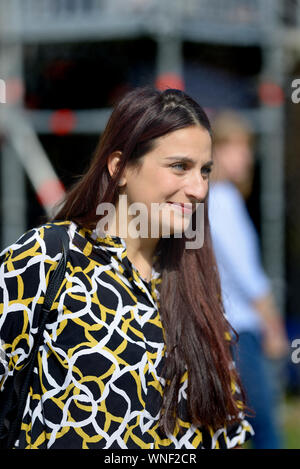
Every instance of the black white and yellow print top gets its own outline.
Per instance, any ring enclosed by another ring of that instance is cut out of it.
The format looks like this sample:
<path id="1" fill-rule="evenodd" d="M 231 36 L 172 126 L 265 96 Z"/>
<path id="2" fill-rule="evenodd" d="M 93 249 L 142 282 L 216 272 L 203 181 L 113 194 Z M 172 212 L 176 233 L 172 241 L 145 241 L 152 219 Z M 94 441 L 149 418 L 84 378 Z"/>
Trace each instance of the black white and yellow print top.
<path id="1" fill-rule="evenodd" d="M 51 309 L 51 314 L 44 333 L 44 342 L 40 349 L 24 413 L 20 435 L 15 446 L 24 449 L 48 449 L 153 448 L 231 448 L 243 443 L 252 434 L 252 428 L 246 420 L 227 428 L 222 428 L 216 432 L 210 432 L 193 426 L 188 422 L 181 422 L 186 432 L 165 437 L 159 432 L 158 423 L 164 381 L 160 376 L 165 350 L 162 325 L 160 316 L 158 287 L 160 276 L 153 267 L 151 282 L 145 282 L 127 257 L 126 244 L 121 238 L 108 236 L 98 239 L 91 231 L 78 227 L 74 222 L 55 222 L 65 226 L 69 234 L 70 248 L 64 281 Z M 48 282 L 62 254 L 58 242 L 55 249 L 47 241 L 52 224 L 48 223 L 25 233 L 17 241 L 2 252 L 6 256 L 0 267 L 0 333 L 2 350 L 0 369 L 0 382 L 3 390 L 6 377 L 22 367 L 31 351 Z M 179 396 L 180 401 L 186 399 L 187 380 L 183 380 Z"/>

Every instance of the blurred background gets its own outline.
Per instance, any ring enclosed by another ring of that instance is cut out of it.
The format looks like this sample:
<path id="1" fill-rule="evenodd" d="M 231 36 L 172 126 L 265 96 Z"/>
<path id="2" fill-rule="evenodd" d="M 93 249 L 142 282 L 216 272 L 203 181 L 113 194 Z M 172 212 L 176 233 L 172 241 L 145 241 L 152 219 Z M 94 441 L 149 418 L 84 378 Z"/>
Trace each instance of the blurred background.
<path id="1" fill-rule="evenodd" d="M 292 81 L 300 77 L 300 0 L 0 0 L 0 178 L 1 184 L 0 251 L 15 240 L 26 230 L 41 223 L 64 192 L 86 168 L 114 104 L 126 91 L 141 85 L 151 84 L 161 89 L 168 87 L 184 89 L 203 106 L 211 118 L 221 109 L 237 109 L 251 124 L 255 134 L 255 168 L 252 186 L 246 197 L 247 208 L 258 232 L 264 268 L 271 279 L 276 301 L 285 320 L 290 342 L 300 338 L 300 179 L 300 105 L 292 100 Z M 280 418 L 287 448 L 300 448 L 300 363 L 292 363 L 293 346 L 284 367 L 283 394 Z"/>

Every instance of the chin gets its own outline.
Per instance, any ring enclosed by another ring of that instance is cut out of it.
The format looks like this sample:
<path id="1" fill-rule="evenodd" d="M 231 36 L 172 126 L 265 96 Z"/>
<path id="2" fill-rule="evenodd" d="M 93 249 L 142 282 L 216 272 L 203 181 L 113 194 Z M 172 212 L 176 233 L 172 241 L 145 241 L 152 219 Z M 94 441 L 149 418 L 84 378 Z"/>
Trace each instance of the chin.
<path id="1" fill-rule="evenodd" d="M 191 215 L 187 215 L 179 214 L 176 212 L 170 211 L 168 207 L 168 210 L 164 213 L 162 215 L 160 222 L 160 232 L 164 238 L 167 238 L 169 233 L 169 236 L 174 235 L 175 233 L 183 235 L 184 232 L 188 229 L 191 219 Z"/>
<path id="2" fill-rule="evenodd" d="M 182 237 L 184 233 L 187 229 L 189 225 L 189 223 L 184 223 L 183 227 L 182 224 L 177 224 L 166 226 L 161 227 L 161 231 L 162 235 L 163 238 L 167 238 L 169 236 L 167 235 L 172 236 L 176 234 L 180 235 L 180 234 L 182 235 L 177 237 Z"/>

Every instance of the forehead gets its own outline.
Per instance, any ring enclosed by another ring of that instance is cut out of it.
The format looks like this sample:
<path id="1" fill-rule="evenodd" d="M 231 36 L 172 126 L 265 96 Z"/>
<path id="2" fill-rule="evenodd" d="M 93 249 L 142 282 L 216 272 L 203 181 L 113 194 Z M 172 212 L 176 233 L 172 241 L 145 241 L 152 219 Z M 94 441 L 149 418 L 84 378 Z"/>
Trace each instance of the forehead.
<path id="1" fill-rule="evenodd" d="M 211 155 L 212 145 L 211 137 L 208 131 L 204 128 L 198 125 L 188 127 L 174 131 L 156 139 L 153 149 L 148 153 L 157 158 L 162 158 L 170 156 L 185 156 L 195 158 L 197 159 L 210 158 Z"/>

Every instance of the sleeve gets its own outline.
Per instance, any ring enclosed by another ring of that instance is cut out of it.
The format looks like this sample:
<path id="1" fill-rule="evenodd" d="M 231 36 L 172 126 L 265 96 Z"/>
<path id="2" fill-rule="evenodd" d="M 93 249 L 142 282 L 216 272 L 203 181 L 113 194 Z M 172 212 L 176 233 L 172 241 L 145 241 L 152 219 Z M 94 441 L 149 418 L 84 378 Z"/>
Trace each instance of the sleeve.
<path id="1" fill-rule="evenodd" d="M 58 243 L 55 249 L 52 242 L 50 249 L 47 239 L 50 226 L 46 225 L 27 231 L 13 244 L 2 251 L 1 255 L 2 261 L 0 268 L 0 386 L 2 387 L 8 375 L 12 375 L 15 369 L 21 369 L 31 351 L 38 328 L 39 317 L 50 275 L 55 268 L 62 254 Z"/>
<path id="2" fill-rule="evenodd" d="M 210 201 L 210 221 L 214 248 L 221 275 L 222 271 L 226 272 L 226 276 L 230 278 L 245 297 L 252 301 L 266 294 L 270 291 L 270 283 L 264 271 L 261 263 L 257 236 L 254 227 L 241 198 L 235 189 L 224 188 L 215 190 Z"/>
<path id="3" fill-rule="evenodd" d="M 241 446 L 247 441 L 254 435 L 254 430 L 250 423 L 245 417 L 245 406 L 243 402 L 242 397 L 241 391 L 234 378 L 232 378 L 231 385 L 231 390 L 234 397 L 237 405 L 240 411 L 239 414 L 240 420 L 239 422 L 235 422 L 225 428 L 224 435 L 226 446 L 229 449 L 235 448 L 237 446 Z M 234 360 L 232 359 L 231 365 L 231 369 L 234 369 L 236 372 L 236 365 Z M 231 336 L 228 331 L 226 334 L 226 340 L 231 341 Z"/>
<path id="4" fill-rule="evenodd" d="M 228 449 L 232 449 L 237 446 L 241 446 L 247 441 L 254 435 L 254 431 L 251 425 L 246 419 L 242 419 L 241 421 L 233 424 L 227 427 L 225 435 L 226 444 Z"/>

